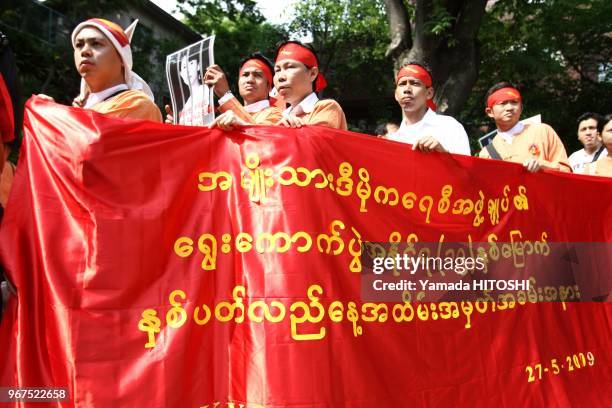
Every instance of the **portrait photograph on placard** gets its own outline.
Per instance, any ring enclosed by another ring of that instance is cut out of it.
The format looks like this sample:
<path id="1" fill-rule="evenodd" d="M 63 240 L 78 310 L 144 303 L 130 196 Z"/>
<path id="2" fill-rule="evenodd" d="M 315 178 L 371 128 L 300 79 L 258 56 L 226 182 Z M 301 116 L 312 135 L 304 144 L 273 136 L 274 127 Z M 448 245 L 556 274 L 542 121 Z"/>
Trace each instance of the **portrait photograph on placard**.
<path id="1" fill-rule="evenodd" d="M 206 125 L 214 120 L 213 92 L 211 88 L 204 83 L 204 73 L 207 67 L 214 63 L 214 35 L 168 55 L 166 61 L 166 74 L 171 97 L 174 123 L 183 125 L 198 126 Z"/>

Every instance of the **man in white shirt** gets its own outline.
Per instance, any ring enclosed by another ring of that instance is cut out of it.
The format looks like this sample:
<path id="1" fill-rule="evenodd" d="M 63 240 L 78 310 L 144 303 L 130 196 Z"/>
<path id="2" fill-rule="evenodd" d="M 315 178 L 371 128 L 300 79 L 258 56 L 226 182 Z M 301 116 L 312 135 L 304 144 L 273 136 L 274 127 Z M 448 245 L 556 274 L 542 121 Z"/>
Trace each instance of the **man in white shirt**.
<path id="1" fill-rule="evenodd" d="M 577 134 L 579 141 L 583 144 L 584 148 L 572 153 L 568 159 L 574 173 L 583 174 L 585 165 L 607 156 L 607 151 L 602 142 L 601 136 L 598 131 L 598 126 L 601 120 L 601 116 L 596 113 L 586 112 L 577 119 L 578 127 Z"/>
<path id="2" fill-rule="evenodd" d="M 397 74 L 396 81 L 395 99 L 403 110 L 403 119 L 398 131 L 386 137 L 390 140 L 413 144 L 413 149 L 425 152 L 436 151 L 470 155 L 470 149 L 468 137 L 462 125 L 452 117 L 435 113 L 435 105 L 432 100 L 434 93 L 431 75 L 422 65 L 412 63 L 403 67 Z"/>

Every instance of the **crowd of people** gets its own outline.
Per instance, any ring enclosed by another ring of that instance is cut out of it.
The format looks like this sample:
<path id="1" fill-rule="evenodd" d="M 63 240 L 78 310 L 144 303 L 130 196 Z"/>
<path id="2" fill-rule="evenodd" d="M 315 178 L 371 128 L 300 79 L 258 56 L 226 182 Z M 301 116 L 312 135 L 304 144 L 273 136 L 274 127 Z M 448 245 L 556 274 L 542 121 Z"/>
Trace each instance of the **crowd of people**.
<path id="1" fill-rule="evenodd" d="M 321 71 L 316 53 L 312 48 L 297 41 L 288 41 L 278 45 L 273 63 L 260 53 L 251 54 L 240 63 L 238 88 L 243 104 L 231 92 L 225 73 L 219 65 L 208 66 L 203 81 L 214 90 L 220 114 L 209 126 L 227 130 L 246 125 L 273 125 L 291 127 L 317 125 L 347 130 L 347 122 L 341 106 L 333 99 L 319 99 L 318 93 L 328 85 Z M 578 119 L 578 138 L 585 148 L 568 157 L 562 142 L 552 127 L 546 124 L 529 124 L 521 122 L 522 102 L 521 92 L 510 83 L 501 82 L 492 86 L 486 96 L 484 113 L 495 122 L 497 133 L 493 140 L 478 153 L 479 157 L 520 163 L 531 172 L 543 169 L 612 177 L 612 155 L 607 155 L 612 148 L 610 116 L 602 117 L 593 113 L 586 113 Z M 153 101 L 153 95 L 145 81 L 133 72 L 130 43 L 135 24 L 124 30 L 115 23 L 101 19 L 89 19 L 76 27 L 72 34 L 75 64 L 82 79 L 81 92 L 72 105 L 113 116 L 162 121 L 161 113 Z M 426 66 L 418 63 L 409 63 L 400 69 L 396 77 L 395 98 L 402 111 L 403 117 L 401 124 L 385 123 L 377 133 L 385 139 L 412 144 L 414 150 L 422 152 L 444 152 L 467 155 L 471 154 L 468 137 L 462 125 L 452 117 L 437 113 L 434 98 L 433 78 Z M 166 123 L 173 123 L 173 111 L 166 105 Z M 277 98 L 271 98 L 270 93 L 274 88 Z"/>
<path id="2" fill-rule="evenodd" d="M 225 72 L 219 65 L 211 65 L 204 73 L 204 83 L 213 89 L 220 114 L 209 126 L 227 130 L 246 125 L 267 125 L 293 127 L 316 125 L 347 130 L 347 121 L 341 106 L 332 99 L 319 99 L 318 93 L 328 85 L 320 69 L 316 52 L 309 46 L 296 41 L 286 41 L 278 46 L 273 63 L 259 52 L 250 55 L 240 62 L 238 88 L 242 103 L 232 94 Z M 577 128 L 578 138 L 585 147 L 568 157 L 561 140 L 552 127 L 544 123 L 530 124 L 521 121 L 523 103 L 520 91 L 510 83 L 502 82 L 492 86 L 486 94 L 484 113 L 495 122 L 497 133 L 493 140 L 478 153 L 478 157 L 520 163 L 531 172 L 543 169 L 612 177 L 612 124 L 609 115 L 603 117 L 594 113 L 586 113 L 578 119 Z M 111 21 L 96 18 L 84 21 L 75 28 L 71 37 L 76 68 L 82 79 L 80 94 L 73 100 L 73 106 L 92 110 L 116 117 L 163 121 L 162 114 L 154 102 L 152 91 L 145 81 L 132 70 L 132 53 L 130 45 L 136 21 L 125 30 Z M 471 155 L 468 137 L 462 125 L 453 118 L 436 112 L 432 74 L 425 65 L 410 62 L 400 69 L 396 76 L 395 99 L 402 111 L 403 121 L 399 124 L 383 123 L 376 132 L 383 139 L 412 144 L 413 151 Z M 166 105 L 166 123 L 173 123 L 173 111 Z M 0 78 L 0 96 L 6 87 Z M 2 130 L 5 143 L 9 138 L 7 130 Z M 277 93 L 275 99 L 270 96 L 272 89 Z M 52 100 L 48 95 L 38 96 Z"/>

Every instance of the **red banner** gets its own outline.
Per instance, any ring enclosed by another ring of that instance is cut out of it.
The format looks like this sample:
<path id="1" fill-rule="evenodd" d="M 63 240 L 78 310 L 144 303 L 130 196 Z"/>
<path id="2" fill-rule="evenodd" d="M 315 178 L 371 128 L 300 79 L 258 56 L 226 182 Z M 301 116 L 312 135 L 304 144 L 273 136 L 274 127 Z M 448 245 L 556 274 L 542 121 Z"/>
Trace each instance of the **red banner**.
<path id="1" fill-rule="evenodd" d="M 531 174 L 518 165 L 456 155 L 414 153 L 410 146 L 354 133 L 318 127 L 299 128 L 251 127 L 233 132 L 107 118 L 94 112 L 66 107 L 32 98 L 26 106 L 25 139 L 0 238 L 3 262 L 16 294 L 9 301 L 0 332 L 0 346 L 8 357 L 3 364 L 0 387 L 66 387 L 70 398 L 55 405 L 87 407 L 248 407 L 611 406 L 610 315 L 609 303 L 545 302 L 552 290 L 535 286 L 508 301 L 418 302 L 367 302 L 361 298 L 363 242 L 467 242 L 475 253 L 485 253 L 493 260 L 517 255 L 505 243 L 516 242 L 536 248 L 528 256 L 545 257 L 545 249 L 556 242 L 609 243 L 612 239 L 612 184 L 608 179 L 552 173 Z"/>

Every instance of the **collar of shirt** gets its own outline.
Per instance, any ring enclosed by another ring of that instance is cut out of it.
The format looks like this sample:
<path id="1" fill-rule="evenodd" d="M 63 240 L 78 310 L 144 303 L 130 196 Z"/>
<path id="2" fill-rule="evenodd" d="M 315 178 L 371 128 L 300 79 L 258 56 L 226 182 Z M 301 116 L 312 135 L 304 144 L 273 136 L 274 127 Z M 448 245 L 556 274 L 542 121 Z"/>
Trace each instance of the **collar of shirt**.
<path id="1" fill-rule="evenodd" d="M 245 105 L 245 110 L 250 113 L 255 113 L 259 112 L 264 109 L 270 107 L 270 103 L 268 99 L 264 99 L 248 105 Z"/>
<path id="2" fill-rule="evenodd" d="M 412 124 L 407 124 L 403 119 L 397 133 L 399 134 L 420 128 L 421 127 L 426 124 L 432 124 L 436 119 L 437 114 L 432 110 L 428 108 L 425 114 L 421 120 L 417 122 Z"/>
<path id="3" fill-rule="evenodd" d="M 506 132 L 502 132 L 498 130 L 498 135 L 499 135 L 509 144 L 511 144 L 514 136 L 522 132 L 525 126 L 522 122 L 518 121 L 517 124 L 507 131 Z"/>
<path id="4" fill-rule="evenodd" d="M 584 148 L 578 152 L 580 157 L 584 160 L 592 160 L 597 151 L 596 149 L 593 153 L 588 154 Z"/>
<path id="5" fill-rule="evenodd" d="M 316 94 L 317 93 L 312 92 L 297 105 L 295 107 L 291 106 L 284 111 L 282 115 L 286 117 L 292 114 L 298 116 L 304 114 L 311 113 L 314 109 L 315 104 L 319 101 L 319 99 Z"/>
<path id="6" fill-rule="evenodd" d="M 121 84 L 108 88 L 102 91 L 94 93 L 90 93 L 88 97 L 84 106 L 85 109 L 88 109 L 103 101 L 113 94 L 122 90 L 127 90 L 128 86 L 125 84 Z"/>

